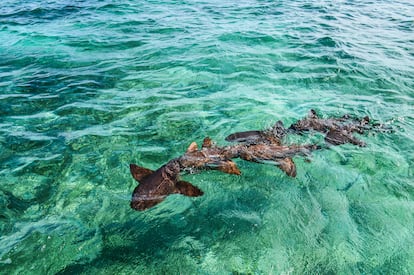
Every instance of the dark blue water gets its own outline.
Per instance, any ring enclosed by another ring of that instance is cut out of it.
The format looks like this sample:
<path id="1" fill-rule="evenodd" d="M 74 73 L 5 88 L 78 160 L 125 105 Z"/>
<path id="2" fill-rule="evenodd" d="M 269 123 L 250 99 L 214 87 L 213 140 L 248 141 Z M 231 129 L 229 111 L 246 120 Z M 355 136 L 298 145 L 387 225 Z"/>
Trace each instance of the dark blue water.
<path id="1" fill-rule="evenodd" d="M 414 4 L 407 0 L 389 1 L 176 1 L 31 1 L 5 0 L 0 6 L 0 274 L 414 274 L 414 149 Z M 345 145 L 314 153 L 310 163 L 296 157 L 298 175 L 294 180 L 272 166 L 237 161 L 243 173 L 240 177 L 211 171 L 182 177 L 203 190 L 205 195 L 197 199 L 174 195 L 158 206 L 145 212 L 136 212 L 129 208 L 129 200 L 136 183 L 129 174 L 129 163 L 133 162 L 152 169 L 183 153 L 191 142 L 210 136 L 221 146 L 225 137 L 234 131 L 266 128 L 280 119 L 287 125 L 305 116 L 311 107 L 325 117 L 346 114 L 369 117 L 394 129 L 393 133 L 371 133 L 360 137 L 369 145 L 364 148 Z"/>

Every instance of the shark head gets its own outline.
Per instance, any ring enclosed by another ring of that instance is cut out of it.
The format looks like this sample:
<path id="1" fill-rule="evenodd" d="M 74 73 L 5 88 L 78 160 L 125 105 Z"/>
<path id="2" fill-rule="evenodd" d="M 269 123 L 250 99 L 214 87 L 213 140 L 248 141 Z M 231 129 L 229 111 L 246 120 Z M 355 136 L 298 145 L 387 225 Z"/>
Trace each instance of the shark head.
<path id="1" fill-rule="evenodd" d="M 195 197 L 203 195 L 203 191 L 190 183 L 179 179 L 180 172 L 186 169 L 203 170 L 218 170 L 226 173 L 240 175 L 240 171 L 235 163 L 222 154 L 222 150 L 214 145 L 210 138 L 205 138 L 201 149 L 200 150 L 195 142 L 191 143 L 185 154 L 178 158 L 171 160 L 166 164 L 154 171 L 134 164 L 130 164 L 130 171 L 133 178 L 140 184 L 134 189 L 130 205 L 134 210 L 145 210 L 154 206 L 163 201 L 169 194 L 181 194 L 186 196 Z"/>
<path id="2" fill-rule="evenodd" d="M 169 194 L 182 194 L 186 196 L 195 197 L 203 195 L 203 193 L 200 189 L 188 182 L 182 181 L 178 178 L 180 170 L 179 164 L 174 159 L 158 169 L 154 171 L 134 164 L 130 164 L 130 171 L 134 179 L 139 182 L 139 185 L 134 189 L 130 205 L 134 210 L 145 210 L 154 206 L 163 201 Z"/>

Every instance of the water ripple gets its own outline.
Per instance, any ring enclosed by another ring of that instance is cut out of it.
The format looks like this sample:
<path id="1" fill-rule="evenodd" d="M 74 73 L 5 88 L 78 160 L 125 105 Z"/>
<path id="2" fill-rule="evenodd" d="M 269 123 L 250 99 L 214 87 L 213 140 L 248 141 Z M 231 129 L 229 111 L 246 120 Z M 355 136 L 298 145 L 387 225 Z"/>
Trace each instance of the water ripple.
<path id="1" fill-rule="evenodd" d="M 221 274 L 230 273 L 412 273 L 412 232 L 413 192 L 414 92 L 414 17 L 414 6 L 409 0 L 365 2 L 255 1 L 126 1 L 119 3 L 108 1 L 35 1 L 5 0 L 0 7 L 0 246 L 0 269 L 13 274 L 35 270 L 41 273 L 155 273 Z M 206 195 L 196 199 L 173 195 L 157 208 L 144 213 L 136 213 L 129 209 L 129 198 L 135 184 L 128 171 L 128 163 L 135 162 L 153 169 L 182 153 L 193 140 L 200 142 L 204 136 L 211 136 L 220 145 L 230 132 L 268 127 L 280 118 L 286 125 L 304 116 L 311 107 L 326 116 L 348 113 L 372 118 L 393 128 L 394 133 L 375 133 L 361 137 L 369 145 L 361 150 L 347 145 L 315 154 L 310 164 L 296 158 L 298 177 L 292 181 L 270 166 L 238 162 L 244 174 L 237 178 L 212 172 L 183 177 L 202 188 Z"/>

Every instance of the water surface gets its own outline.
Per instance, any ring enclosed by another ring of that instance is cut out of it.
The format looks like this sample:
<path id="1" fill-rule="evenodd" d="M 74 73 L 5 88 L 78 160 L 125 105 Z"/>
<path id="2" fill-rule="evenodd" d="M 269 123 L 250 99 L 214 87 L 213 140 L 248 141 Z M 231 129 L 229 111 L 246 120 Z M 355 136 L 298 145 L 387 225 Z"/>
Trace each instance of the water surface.
<path id="1" fill-rule="evenodd" d="M 253 1 L 66 1 L 33 1 L 5 0 L 0 8 L 0 274 L 371 274 L 414 274 L 414 148 L 414 5 L 409 0 L 387 1 Z M 346 114 L 371 117 L 377 122 L 392 126 L 395 133 L 373 133 L 360 137 L 369 145 L 364 148 L 346 145 L 314 153 L 310 164 L 296 157 L 298 176 L 294 180 L 272 166 L 236 161 L 243 173 L 240 177 L 212 172 L 183 176 L 206 193 L 202 198 L 191 198 L 175 195 L 153 209 L 139 213 L 129 208 L 130 195 L 136 184 L 129 173 L 129 163 L 134 162 L 152 169 L 183 153 L 190 143 L 210 136 L 220 145 L 225 145 L 224 137 L 235 131 L 266 128 L 280 119 L 287 125 L 305 116 L 311 107 L 325 117 Z"/>

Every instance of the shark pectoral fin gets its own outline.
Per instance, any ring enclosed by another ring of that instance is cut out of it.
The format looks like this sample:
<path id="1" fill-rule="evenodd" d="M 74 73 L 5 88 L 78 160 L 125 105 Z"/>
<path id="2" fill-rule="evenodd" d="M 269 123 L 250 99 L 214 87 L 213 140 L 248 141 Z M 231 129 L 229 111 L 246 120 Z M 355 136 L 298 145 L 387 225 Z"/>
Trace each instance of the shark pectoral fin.
<path id="1" fill-rule="evenodd" d="M 130 170 L 131 174 L 135 180 L 139 182 L 146 177 L 152 174 L 155 171 L 142 167 L 141 167 L 135 164 L 130 164 Z"/>
<path id="2" fill-rule="evenodd" d="M 285 133 L 286 130 L 284 124 L 281 120 L 278 120 L 273 126 L 272 128 L 273 132 L 280 133 L 278 132 L 282 133 Z"/>
<path id="3" fill-rule="evenodd" d="M 217 167 L 218 170 L 224 172 L 224 173 L 240 175 L 241 173 L 239 169 L 236 164 L 232 161 L 230 160 L 226 160 L 228 161 L 224 161 L 220 162 L 218 166 Z"/>
<path id="4" fill-rule="evenodd" d="M 201 196 L 204 194 L 202 190 L 188 182 L 184 181 L 178 181 L 176 184 L 176 189 L 177 193 L 187 196 L 192 197 L 196 197 Z"/>
<path id="5" fill-rule="evenodd" d="M 158 197 L 154 197 L 134 198 L 131 200 L 130 205 L 131 208 L 137 210 L 142 211 L 150 208 L 153 207 L 161 202 L 165 199 L 165 196 L 160 196 Z"/>
<path id="6" fill-rule="evenodd" d="M 289 176 L 294 177 L 296 177 L 297 173 L 296 172 L 296 166 L 292 159 L 290 158 L 284 158 L 286 159 L 282 159 L 278 160 L 278 162 L 277 167 L 281 169 L 283 171 Z"/>

